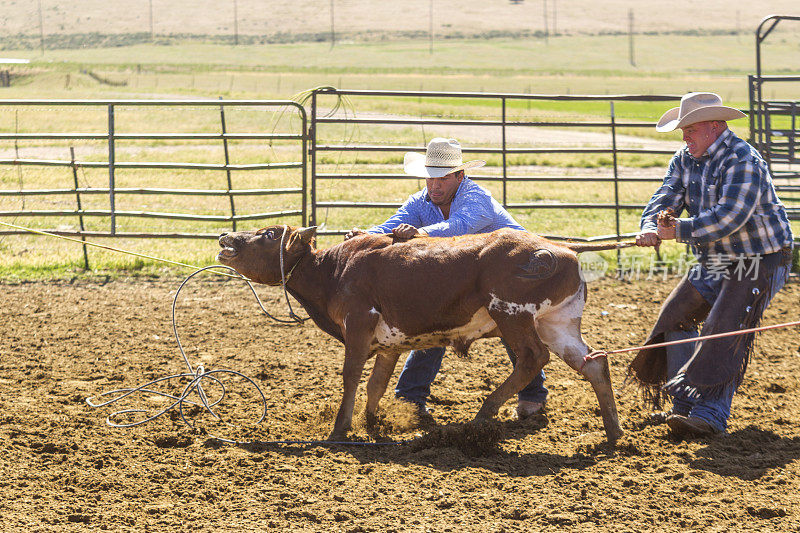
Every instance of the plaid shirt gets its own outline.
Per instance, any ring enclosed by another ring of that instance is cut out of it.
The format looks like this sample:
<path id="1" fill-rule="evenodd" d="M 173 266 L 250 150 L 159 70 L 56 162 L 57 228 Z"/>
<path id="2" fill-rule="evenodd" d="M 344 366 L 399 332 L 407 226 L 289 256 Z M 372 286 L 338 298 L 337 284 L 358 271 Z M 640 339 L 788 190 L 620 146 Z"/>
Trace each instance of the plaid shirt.
<path id="1" fill-rule="evenodd" d="M 425 188 L 409 197 L 393 216 L 381 225 L 374 226 L 366 230 L 368 233 L 377 234 L 389 233 L 403 222 L 425 231 L 431 236 L 440 237 L 448 237 L 491 232 L 501 228 L 525 229 L 492 197 L 491 193 L 465 176 L 456 191 L 451 203 L 449 218 L 445 219 L 439 207 L 432 202 Z"/>
<path id="2" fill-rule="evenodd" d="M 690 217 L 676 220 L 676 241 L 690 244 L 700 263 L 718 262 L 748 256 L 771 253 L 791 245 L 793 237 L 784 207 L 778 198 L 765 161 L 751 145 L 726 130 L 718 138 L 701 158 L 695 159 L 684 147 L 673 156 L 662 185 L 655 193 L 646 207 L 641 218 L 641 230 L 646 231 L 657 231 L 657 213 L 669 207 L 678 215 L 685 209 Z"/>

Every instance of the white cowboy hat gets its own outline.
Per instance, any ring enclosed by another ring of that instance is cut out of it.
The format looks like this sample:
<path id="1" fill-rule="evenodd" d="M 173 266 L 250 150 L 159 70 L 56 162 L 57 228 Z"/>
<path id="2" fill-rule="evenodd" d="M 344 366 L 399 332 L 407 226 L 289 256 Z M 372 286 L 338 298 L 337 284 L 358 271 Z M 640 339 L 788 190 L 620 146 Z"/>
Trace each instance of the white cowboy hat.
<path id="1" fill-rule="evenodd" d="M 715 93 L 696 92 L 684 95 L 681 100 L 680 107 L 672 108 L 662 115 L 655 129 L 660 132 L 669 132 L 696 123 L 706 121 L 726 121 L 745 117 L 744 113 L 736 109 L 722 105 L 721 97 Z"/>
<path id="2" fill-rule="evenodd" d="M 438 178 L 457 171 L 486 165 L 484 160 L 474 160 L 464 163 L 462 159 L 462 151 L 461 146 L 456 139 L 433 138 L 427 146 L 426 154 L 411 152 L 406 153 L 404 157 L 404 170 L 407 174 L 418 177 L 433 178 Z"/>

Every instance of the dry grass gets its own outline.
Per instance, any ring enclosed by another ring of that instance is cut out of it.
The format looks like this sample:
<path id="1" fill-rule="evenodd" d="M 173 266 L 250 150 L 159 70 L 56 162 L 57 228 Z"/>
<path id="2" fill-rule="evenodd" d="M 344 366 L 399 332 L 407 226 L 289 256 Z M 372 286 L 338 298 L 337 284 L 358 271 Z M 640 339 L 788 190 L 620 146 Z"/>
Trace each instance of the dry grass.
<path id="1" fill-rule="evenodd" d="M 715 90 L 731 105 L 746 106 L 746 74 L 752 70 L 752 40 L 735 30 L 750 34 L 764 14 L 792 12 L 794 2 L 708 2 L 703 4 L 646 2 L 635 7 L 635 30 L 661 34 L 636 36 L 636 67 L 628 63 L 627 19 L 629 3 L 613 0 L 600 6 L 588 1 L 548 3 L 550 31 L 556 9 L 559 38 L 517 37 L 543 29 L 542 2 L 435 2 L 434 11 L 435 52 L 431 55 L 426 38 L 429 2 L 415 0 L 398 4 L 370 2 L 334 2 L 337 35 L 373 42 L 305 42 L 264 46 L 239 46 L 175 40 L 132 46 L 47 50 L 43 57 L 35 50 L 2 53 L 35 60 L 1 95 L 6 98 L 276 98 L 286 98 L 314 86 L 333 85 L 341 88 L 559 94 L 679 94 L 692 90 Z M 149 31 L 147 3 L 82 1 L 79 10 L 64 0 L 43 2 L 45 35 L 98 31 L 123 34 Z M 324 35 L 330 28 L 330 1 L 272 3 L 268 11 L 253 0 L 238 0 L 239 33 L 264 36 L 282 32 Z M 153 1 L 156 34 L 223 35 L 232 31 L 232 2 L 180 2 Z M 466 146 L 497 146 L 499 132 L 491 128 L 363 128 L 355 132 L 324 126 L 318 135 L 327 142 L 389 143 L 422 147 L 433 135 L 455 136 Z M 47 265 L 70 272 L 82 260 L 80 248 L 72 243 L 50 242 L 38 237 L 0 238 L 0 275 L 20 276 Z M 358 112 L 397 116 L 469 118 L 499 118 L 498 104 L 483 100 L 395 99 L 358 99 Z M 106 110 L 85 108 L 0 110 L 0 131 L 106 131 Z M 517 210 L 513 213 L 523 225 L 539 233 L 581 236 L 614 233 L 613 210 L 581 211 L 578 225 L 573 214 L 554 209 Z M 116 124 L 120 131 L 219 131 L 217 111 L 185 113 L 120 108 Z M 543 155 L 511 157 L 512 175 L 611 176 L 609 156 Z M 319 182 L 318 200 L 402 201 L 422 185 L 413 180 L 350 181 L 339 179 Z M 544 182 L 508 185 L 509 202 L 613 202 L 613 187 L 608 182 L 589 186 Z M 219 143 L 118 143 L 117 160 L 160 160 L 222 163 L 223 157 Z M 588 129 L 554 130 L 510 128 L 509 147 L 609 147 L 609 132 Z M 225 188 L 224 172 L 117 172 L 117 187 Z M 319 173 L 400 173 L 400 153 L 326 153 L 320 154 Z M 226 197 L 210 199 L 119 195 L 117 209 L 224 214 L 230 208 Z M 508 116 L 521 120 L 607 120 L 609 104 L 570 103 L 562 105 L 510 103 Z M 112 244 L 186 262 L 211 262 L 216 244 L 206 241 L 116 241 Z M 0 188 L 71 187 L 71 170 L 4 167 L 0 169 Z M 0 39 L 16 33 L 38 34 L 36 3 L 0 0 Z M 384 220 L 391 209 L 328 209 L 317 212 L 317 222 L 332 228 L 364 227 Z M 770 38 L 768 69 L 797 69 L 797 36 L 784 33 L 785 23 Z M 200 229 L 184 222 L 120 218 L 120 231 L 200 231 L 212 233 L 229 229 L 222 223 L 204 223 Z M 237 143 L 233 150 L 234 163 L 297 160 L 296 153 L 255 143 Z M 629 146 L 674 148 L 679 138 L 641 129 L 621 130 L 618 142 Z M 298 172 L 235 174 L 235 187 L 297 186 Z M 621 158 L 622 177 L 660 177 L 666 157 Z M 269 131 L 275 122 L 269 114 L 229 111 L 229 131 Z M 238 211 L 252 213 L 297 207 L 295 196 L 237 199 Z M 68 144 L 46 141 L 20 143 L 21 157 L 68 158 Z M 654 120 L 669 104 L 620 105 L 615 106 L 618 120 Z M 161 269 L 92 250 L 92 263 L 103 268 Z M 645 203 L 655 183 L 629 183 L 619 190 L 623 203 Z M 26 200 L 25 209 L 71 209 L 76 199 L 71 195 Z M 21 219 L 15 221 L 41 227 L 77 227 L 77 217 Z M 104 142 L 77 144 L 78 159 L 104 160 Z M 108 182 L 106 172 L 88 169 L 80 173 L 81 184 L 101 187 Z M 795 88 L 767 86 L 767 98 L 795 98 Z M 639 212 L 622 213 L 622 232 L 636 230 Z M 86 208 L 107 209 L 107 196 L 83 197 Z M 110 220 L 98 217 L 87 221 L 88 229 L 107 230 Z M 500 162 L 494 154 L 483 155 L 489 162 L 485 173 L 497 175 Z M 0 206 L 4 210 L 20 209 L 20 198 L 3 197 Z M 13 143 L 0 143 L 0 158 L 16 154 Z M 87 68 L 100 77 L 125 85 L 103 85 L 82 70 Z M 403 32 L 417 40 L 392 41 L 393 32 Z M 499 184 L 484 182 L 498 199 L 503 195 Z M 498 37 L 491 39 L 454 39 L 456 35 Z M 746 135 L 746 122 L 741 120 L 736 133 Z M 339 237 L 327 237 L 320 244 L 332 245 Z"/>
<path id="2" fill-rule="evenodd" d="M 376 38 L 395 32 L 418 32 L 426 36 L 430 26 L 430 0 L 406 0 L 399 2 L 340 0 L 315 0 L 300 2 L 281 0 L 265 3 L 258 0 L 192 0 L 165 1 L 155 0 L 153 4 L 153 27 L 156 34 L 232 34 L 234 30 L 234 3 L 238 14 L 238 30 L 241 35 L 310 34 L 323 34 L 331 30 L 331 4 L 335 31 L 345 38 L 354 34 L 369 35 Z M 547 3 L 548 31 L 591 34 L 628 31 L 628 10 L 633 8 L 636 30 L 642 32 L 702 31 L 752 31 L 764 16 L 775 13 L 797 14 L 796 0 L 765 0 L 758 2 L 739 0 L 709 0 L 699 3 L 688 0 L 631 2 L 627 0 L 576 0 L 567 2 L 552 0 Z M 531 0 L 515 5 L 507 1 L 457 0 L 437 0 L 433 5 L 433 31 L 436 36 L 482 34 L 493 32 L 543 32 L 545 25 L 543 3 Z M 68 0 L 49 0 L 43 3 L 43 23 L 45 34 L 150 32 L 149 2 L 83 0 L 79 3 Z M 14 0 L 0 0 L 0 26 L 3 34 L 38 34 L 37 3 Z"/>

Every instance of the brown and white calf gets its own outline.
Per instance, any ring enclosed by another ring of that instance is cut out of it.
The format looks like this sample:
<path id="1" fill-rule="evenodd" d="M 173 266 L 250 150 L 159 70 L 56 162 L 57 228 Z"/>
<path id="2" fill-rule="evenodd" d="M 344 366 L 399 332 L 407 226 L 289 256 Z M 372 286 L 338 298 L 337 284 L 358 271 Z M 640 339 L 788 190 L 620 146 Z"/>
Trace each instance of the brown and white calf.
<path id="1" fill-rule="evenodd" d="M 523 231 L 504 229 L 490 233 L 449 238 L 418 237 L 401 242 L 390 235 L 362 235 L 319 251 L 312 245 L 316 229 L 273 226 L 258 230 L 223 234 L 218 240 L 222 248 L 217 259 L 253 281 L 273 285 L 281 283 L 280 250 L 282 241 L 288 291 L 300 302 L 318 327 L 344 343 L 345 353 L 343 373 L 344 393 L 330 439 L 342 439 L 351 425 L 356 392 L 367 359 L 377 356 L 367 387 L 366 420 L 372 421 L 400 354 L 407 350 L 449 345 L 464 354 L 475 339 L 501 336 L 518 357 L 511 375 L 487 397 L 475 419 L 492 418 L 509 398 L 529 383 L 548 361 L 551 350 L 589 381 L 597 396 L 607 438 L 613 444 L 621 434 L 606 358 L 588 359 L 590 349 L 582 339 L 580 328 L 586 293 L 577 256 L 578 251 L 608 249 L 618 245 L 561 245 Z"/>

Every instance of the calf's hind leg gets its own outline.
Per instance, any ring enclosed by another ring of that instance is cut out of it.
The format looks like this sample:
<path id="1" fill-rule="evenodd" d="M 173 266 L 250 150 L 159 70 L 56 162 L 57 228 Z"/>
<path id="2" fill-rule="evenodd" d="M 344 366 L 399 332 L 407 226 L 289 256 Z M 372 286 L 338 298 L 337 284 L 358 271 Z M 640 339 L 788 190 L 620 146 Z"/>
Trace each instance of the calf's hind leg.
<path id="1" fill-rule="evenodd" d="M 615 443 L 622 433 L 619 423 L 607 358 L 603 357 L 594 359 L 585 360 L 585 356 L 589 354 L 590 350 L 583 340 L 580 332 L 581 318 L 584 301 L 584 287 L 569 299 L 536 319 L 536 329 L 543 342 L 572 368 L 578 372 L 589 381 L 597 397 L 607 438 L 610 443 Z"/>
<path id="2" fill-rule="evenodd" d="M 494 417 L 505 402 L 525 387 L 541 370 L 549 360 L 549 351 L 539 338 L 533 326 L 531 315 L 511 319 L 501 315 L 492 317 L 497 323 L 504 341 L 511 347 L 517 357 L 517 361 L 511 374 L 500 386 L 487 397 L 477 415 L 475 419 L 486 419 Z"/>

